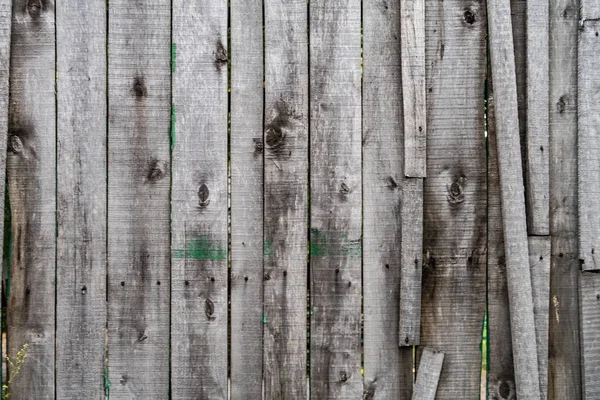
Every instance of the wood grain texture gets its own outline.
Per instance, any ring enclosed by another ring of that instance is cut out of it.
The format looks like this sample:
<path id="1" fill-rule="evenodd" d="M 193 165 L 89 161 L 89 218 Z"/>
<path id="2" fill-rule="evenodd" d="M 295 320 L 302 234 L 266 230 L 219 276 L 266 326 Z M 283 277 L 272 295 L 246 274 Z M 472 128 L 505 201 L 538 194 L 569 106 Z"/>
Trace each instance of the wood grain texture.
<path id="1" fill-rule="evenodd" d="M 577 49 L 579 18 L 579 0 L 550 0 L 550 7 L 550 146 L 550 229 L 552 245 L 551 270 L 549 360 L 549 386 L 548 399 L 559 400 L 570 398 L 577 400 L 581 398 L 581 364 L 578 284 L 580 267 L 578 254 L 577 205 Z"/>
<path id="2" fill-rule="evenodd" d="M 600 383 L 598 379 L 600 373 L 600 274 L 589 272 L 582 272 L 580 278 L 581 332 L 582 358 L 582 387 L 583 393 L 582 398 L 588 400 L 600 398 Z"/>
<path id="3" fill-rule="evenodd" d="M 310 22 L 310 118 L 311 140 L 310 144 L 311 202 L 311 303 L 312 308 L 310 354 L 311 358 L 311 398 L 357 399 L 363 394 L 363 384 L 360 370 L 361 362 L 361 247 L 362 193 L 361 166 L 361 89 L 360 65 L 361 49 L 361 23 L 360 0 L 314 0 L 309 5 Z"/>
<path id="4" fill-rule="evenodd" d="M 108 195 L 108 292 L 109 379 L 112 383 L 110 399 L 153 398 L 167 398 L 169 394 L 169 374 L 170 272 L 169 247 L 170 174 L 169 135 L 170 111 L 170 38 L 171 2 L 166 0 L 153 0 L 142 3 L 126 0 L 111 0 L 109 4 L 109 35 L 108 80 L 109 84 Z"/>
<path id="5" fill-rule="evenodd" d="M 227 92 L 227 22 L 228 16 L 227 3 L 204 0 L 191 3 L 183 0 L 173 2 L 173 42 L 177 45 L 173 85 L 173 105 L 175 112 L 172 163 L 173 174 L 172 191 L 172 316 L 171 331 L 172 345 L 171 382 L 172 399 L 202 398 L 207 399 L 227 399 L 228 341 L 228 283 L 227 250 L 228 243 L 227 132 L 228 97 Z"/>
<path id="6" fill-rule="evenodd" d="M 527 4 L 527 0 L 510 0 L 511 6 L 511 17 L 513 38 L 516 78 L 518 107 L 519 129 L 521 144 L 521 149 L 523 168 L 524 173 L 527 169 L 526 163 L 527 159 Z M 527 185 L 525 190 L 528 190 Z"/>
<path id="7" fill-rule="evenodd" d="M 307 285 L 308 181 L 308 121 L 308 9 L 305 1 L 267 0 L 265 4 L 265 121 L 264 146 L 265 150 L 264 257 L 264 396 L 268 399 L 302 399 L 307 397 Z"/>
<path id="8" fill-rule="evenodd" d="M 100 0 L 81 2 L 69 0 L 58 2 L 56 12 L 57 44 L 57 215 L 58 228 L 57 235 L 56 397 L 63 399 L 104 399 L 105 345 L 107 309 L 106 300 L 106 256 L 107 190 L 106 180 L 107 164 L 107 109 L 106 48 L 107 34 L 105 1 Z"/>
<path id="9" fill-rule="evenodd" d="M 447 1 L 427 0 L 426 5 L 426 43 L 428 103 L 427 113 L 428 123 L 427 147 L 428 151 L 428 176 L 424 184 L 424 243 L 421 344 L 445 352 L 445 367 L 442 372 L 437 394 L 439 399 L 478 398 L 480 386 L 482 322 L 485 310 L 486 214 L 486 156 L 485 152 L 483 91 L 486 61 L 485 52 L 486 17 L 484 4 L 460 1 Z"/>
<path id="10" fill-rule="evenodd" d="M 531 350 L 531 343 L 535 343 L 535 332 L 531 278 L 527 242 L 527 233 L 520 145 L 516 81 L 512 27 L 510 16 L 510 4 L 508 0 L 488 0 L 491 66 L 496 108 L 496 139 L 499 158 L 498 164 L 499 170 L 506 266 L 514 366 L 517 397 L 522 398 L 535 399 L 540 397 L 538 367 L 536 352 Z"/>
<path id="11" fill-rule="evenodd" d="M 53 399 L 55 388 L 55 332 L 56 178 L 55 31 L 55 9 L 53 1 L 35 2 L 23 0 L 17 0 L 13 2 L 10 78 L 9 135 L 9 153 L 7 159 L 7 170 L 12 224 L 12 244 L 10 266 L 10 294 L 7 311 L 8 341 L 8 355 L 14 358 L 24 343 L 28 344 L 28 359 L 19 372 L 19 378 L 12 382 L 10 390 L 11 398 Z"/>
<path id="12" fill-rule="evenodd" d="M 398 348 L 398 338 L 401 253 L 400 249 L 402 230 L 402 190 L 404 183 L 404 156 L 403 137 L 400 35 L 400 1 L 383 2 L 377 0 L 365 0 L 363 4 L 363 114 L 362 122 L 363 138 L 363 298 L 364 322 L 364 399 L 410 399 L 412 392 L 412 347 Z"/>
<path id="13" fill-rule="evenodd" d="M 230 7 L 231 45 L 231 92 L 230 96 L 231 122 L 230 164 L 231 168 L 231 364 L 231 399 L 258 399 L 262 397 L 263 343 L 263 149 L 263 4 L 261 0 L 233 0 Z"/>
<path id="14" fill-rule="evenodd" d="M 435 400 L 438 384 L 442 369 L 444 358 L 444 353 L 430 348 L 424 348 L 422 352 L 417 374 L 412 400 Z"/>
<path id="15" fill-rule="evenodd" d="M 404 172 L 406 177 L 426 177 L 426 134 L 427 130 L 426 111 L 425 46 L 425 0 L 400 0 L 401 14 L 401 35 L 403 104 L 404 130 Z"/>

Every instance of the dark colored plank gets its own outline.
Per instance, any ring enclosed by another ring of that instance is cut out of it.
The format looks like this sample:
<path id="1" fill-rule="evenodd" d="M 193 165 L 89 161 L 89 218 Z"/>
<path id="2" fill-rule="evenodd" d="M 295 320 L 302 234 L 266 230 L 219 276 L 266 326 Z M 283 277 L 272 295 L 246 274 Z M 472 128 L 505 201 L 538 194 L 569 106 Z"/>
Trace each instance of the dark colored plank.
<path id="1" fill-rule="evenodd" d="M 580 278 L 581 335 L 582 355 L 582 379 L 583 399 L 590 400 L 600 398 L 600 382 L 598 378 L 600 374 L 600 273 L 582 272 Z"/>

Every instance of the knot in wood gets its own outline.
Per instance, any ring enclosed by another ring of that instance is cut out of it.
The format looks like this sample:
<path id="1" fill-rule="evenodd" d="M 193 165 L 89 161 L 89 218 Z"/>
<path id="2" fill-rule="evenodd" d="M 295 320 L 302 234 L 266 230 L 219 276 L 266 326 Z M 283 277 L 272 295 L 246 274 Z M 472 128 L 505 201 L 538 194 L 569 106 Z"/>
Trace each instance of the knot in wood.
<path id="1" fill-rule="evenodd" d="M 149 182 L 156 182 L 164 178 L 166 174 L 166 163 L 159 160 L 153 160 L 150 164 L 150 168 L 148 173 L 147 178 Z"/>
<path id="2" fill-rule="evenodd" d="M 342 182 L 340 186 L 340 193 L 343 195 L 348 195 L 350 193 L 350 189 L 345 182 Z"/>
<path id="3" fill-rule="evenodd" d="M 220 40 L 217 43 L 216 50 L 214 54 L 215 62 L 218 71 L 220 71 L 222 66 L 227 64 L 228 60 L 228 58 L 227 51 L 223 45 Z"/>
<path id="4" fill-rule="evenodd" d="M 199 189 L 198 191 L 199 203 L 199 207 L 203 208 L 209 205 L 210 201 L 209 198 L 210 192 L 206 184 L 202 184 Z"/>
<path id="5" fill-rule="evenodd" d="M 468 25 L 471 25 L 475 23 L 476 21 L 476 15 L 472 10 L 468 8 L 469 9 L 465 9 L 463 16 L 463 18 L 464 22 Z"/>
<path id="6" fill-rule="evenodd" d="M 458 180 L 447 186 L 447 192 L 448 190 L 447 200 L 450 204 L 455 205 L 462 203 L 465 199 L 463 186 L 466 178 L 462 177 Z"/>
<path id="7" fill-rule="evenodd" d="M 33 18 L 38 18 L 41 14 L 44 7 L 42 0 L 29 0 L 26 7 L 27 9 L 28 14 Z"/>
<path id="8" fill-rule="evenodd" d="M 273 125 L 269 125 L 266 131 L 266 143 L 269 148 L 273 150 L 276 150 L 282 147 L 284 141 L 285 135 L 283 131 L 280 127 Z"/>
<path id="9" fill-rule="evenodd" d="M 341 371 L 340 374 L 340 381 L 343 382 L 347 382 L 349 378 L 349 376 L 346 371 Z"/>
<path id="10" fill-rule="evenodd" d="M 263 142 L 262 138 L 253 138 L 253 141 L 256 155 L 261 154 L 263 150 Z"/>
<path id="11" fill-rule="evenodd" d="M 137 99 L 140 99 L 147 96 L 147 89 L 144 83 L 144 81 L 142 77 L 134 77 L 134 82 L 132 87 L 132 91 L 134 95 Z"/>
<path id="12" fill-rule="evenodd" d="M 11 135 L 9 139 L 8 146 L 10 151 L 16 154 L 22 153 L 23 149 L 23 144 L 19 136 L 15 135 Z"/>
<path id="13" fill-rule="evenodd" d="M 208 297 L 205 301 L 204 310 L 208 320 L 213 322 L 216 318 L 214 315 L 214 305 L 213 301 L 209 298 Z"/>

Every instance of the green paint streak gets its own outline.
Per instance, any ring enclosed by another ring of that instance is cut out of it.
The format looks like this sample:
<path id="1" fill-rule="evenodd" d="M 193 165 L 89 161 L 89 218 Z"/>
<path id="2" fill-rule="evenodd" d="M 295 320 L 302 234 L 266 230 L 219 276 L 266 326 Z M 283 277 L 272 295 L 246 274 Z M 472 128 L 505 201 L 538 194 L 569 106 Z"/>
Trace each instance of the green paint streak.
<path id="1" fill-rule="evenodd" d="M 267 322 L 267 315 L 265 314 L 263 314 L 263 323 L 266 324 Z"/>
<path id="2" fill-rule="evenodd" d="M 176 43 L 172 43 L 171 56 L 171 66 L 172 72 L 175 72 L 176 68 L 176 56 L 177 48 Z"/>
<path id="3" fill-rule="evenodd" d="M 188 243 L 187 244 L 186 249 L 173 249 L 173 258 L 184 259 L 207 260 L 227 260 L 227 250 L 211 242 L 211 241 L 207 236 L 203 236 Z"/>
<path id="4" fill-rule="evenodd" d="M 324 233 L 314 228 L 311 232 L 310 248 L 311 256 L 316 257 L 321 257 L 330 256 L 339 257 L 360 258 L 362 254 L 361 244 L 360 241 L 352 241 L 348 240 L 348 234 L 332 232 Z"/>
<path id="5" fill-rule="evenodd" d="M 268 241 L 265 241 L 264 244 L 264 254 L 265 256 L 272 255 L 274 253 L 272 249 L 272 243 Z"/>

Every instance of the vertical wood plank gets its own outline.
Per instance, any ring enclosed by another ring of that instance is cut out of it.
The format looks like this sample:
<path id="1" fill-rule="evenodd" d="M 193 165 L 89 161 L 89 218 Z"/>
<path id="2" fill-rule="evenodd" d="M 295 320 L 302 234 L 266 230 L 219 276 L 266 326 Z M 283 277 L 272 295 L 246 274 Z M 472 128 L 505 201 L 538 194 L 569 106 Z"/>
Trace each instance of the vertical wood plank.
<path id="1" fill-rule="evenodd" d="M 53 1 L 37 2 L 18 0 L 13 2 L 9 121 L 9 154 L 7 160 L 7 169 L 12 223 L 11 278 L 11 289 L 7 313 L 8 337 L 8 355 L 14 357 L 24 343 L 28 344 L 28 361 L 21 368 L 18 379 L 11 384 L 11 397 L 18 398 L 53 399 L 55 388 L 55 327 L 56 179 L 55 32 L 55 9 Z"/>
<path id="2" fill-rule="evenodd" d="M 582 384 L 583 394 L 582 398 L 588 400 L 600 398 L 600 384 L 597 377 L 600 376 L 600 273 L 582 272 L 580 278 L 581 329 L 582 361 Z"/>
<path id="3" fill-rule="evenodd" d="M 167 398 L 169 394 L 169 311 L 170 307 L 169 218 L 170 163 L 169 146 L 170 102 L 170 35 L 171 5 L 169 0 L 150 0 L 143 5 L 126 0 L 110 0 L 109 5 L 109 77 L 108 212 L 108 302 L 109 368 L 112 399 L 147 398 Z"/>
<path id="4" fill-rule="evenodd" d="M 228 244 L 227 133 L 228 96 L 227 92 L 228 72 L 227 29 L 228 11 L 226 2 L 175 0 L 173 4 L 173 41 L 176 46 L 175 68 L 173 72 L 173 107 L 175 112 L 173 138 L 172 225 L 172 321 L 171 328 L 172 348 L 171 381 L 172 399 L 202 398 L 226 399 L 228 368 L 227 358 L 228 290 L 227 248 Z"/>
<path id="5" fill-rule="evenodd" d="M 310 113 L 311 139 L 310 146 L 311 196 L 311 295 L 312 309 L 310 350 L 311 358 L 311 398 L 355 399 L 362 395 L 363 387 L 360 370 L 361 358 L 361 237 L 362 192 L 361 169 L 361 84 L 360 80 L 361 32 L 361 5 L 359 0 L 315 0 L 310 3 Z"/>
<path id="6" fill-rule="evenodd" d="M 430 348 L 424 348 L 422 352 L 416 379 L 414 392 L 411 400 L 435 400 L 437 389 L 442 369 L 444 357 L 444 353 Z"/>
<path id="7" fill-rule="evenodd" d="M 106 155 L 107 126 L 106 77 L 106 2 L 102 0 L 84 2 L 68 0 L 58 2 L 56 11 L 57 31 L 57 203 L 57 286 L 56 397 L 63 399 L 103 399 L 105 394 L 102 376 L 105 370 L 106 300 L 106 198 L 107 194 L 106 175 L 107 170 Z"/>
<path id="8" fill-rule="evenodd" d="M 308 13 L 306 1 L 267 0 L 265 4 L 265 170 L 264 236 L 265 246 L 264 271 L 264 364 L 265 398 L 279 398 L 302 399 L 307 397 L 306 359 L 307 339 L 307 255 L 308 193 Z"/>
<path id="9" fill-rule="evenodd" d="M 401 28 L 402 76 L 404 123 L 404 158 L 405 176 L 426 178 L 426 137 L 427 127 L 426 123 L 425 46 L 425 0 L 401 0 Z"/>
<path id="10" fill-rule="evenodd" d="M 402 101 L 400 34 L 400 0 L 383 3 L 378 0 L 364 0 L 363 5 L 363 145 L 363 245 L 364 374 L 364 393 L 366 399 L 410 399 L 412 395 L 412 347 L 399 348 L 399 311 L 402 222 L 402 192 L 404 184 L 404 129 L 402 117 Z"/>
<path id="11" fill-rule="evenodd" d="M 231 184 L 231 381 L 231 399 L 258 399 L 262 398 L 263 341 L 263 112 L 263 2 L 259 0 L 232 0 L 230 8 L 231 38 L 230 52 L 231 56 L 231 142 L 230 146 Z"/>
<path id="12" fill-rule="evenodd" d="M 527 129 L 527 12 L 527 0 L 510 0 L 511 6 L 511 17 L 513 37 L 514 53 L 517 91 L 519 130 L 521 144 L 523 171 L 526 171 L 527 149 L 527 137 L 526 133 Z M 528 187 L 524 188 L 527 192 Z"/>
<path id="13" fill-rule="evenodd" d="M 424 245 L 421 344 L 445 352 L 445 367 L 442 372 L 437 394 L 439 399 L 478 398 L 480 387 L 482 321 L 485 309 L 486 189 L 486 157 L 485 153 L 483 91 L 486 60 L 485 53 L 485 3 L 427 0 L 426 5 L 426 45 L 428 105 L 427 110 L 428 126 L 427 145 L 428 153 L 427 178 L 424 185 Z"/>

